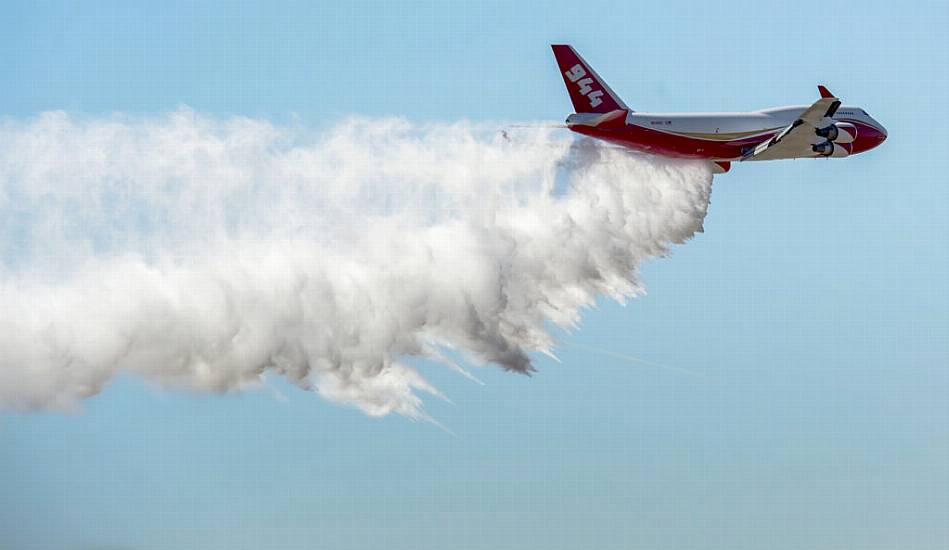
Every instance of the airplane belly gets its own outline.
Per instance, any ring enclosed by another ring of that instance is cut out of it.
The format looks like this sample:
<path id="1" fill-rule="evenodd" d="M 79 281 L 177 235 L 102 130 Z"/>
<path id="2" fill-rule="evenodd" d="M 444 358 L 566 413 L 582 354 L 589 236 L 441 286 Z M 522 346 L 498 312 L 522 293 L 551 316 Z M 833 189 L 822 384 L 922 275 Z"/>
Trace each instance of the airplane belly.
<path id="1" fill-rule="evenodd" d="M 572 125 L 571 129 L 579 133 L 605 140 L 620 146 L 648 153 L 673 157 L 724 161 L 741 159 L 752 148 L 773 136 L 787 126 L 788 122 L 779 117 L 763 113 L 725 113 L 690 115 L 652 113 L 632 113 L 627 116 L 625 125 L 608 127 L 600 125 Z"/>
<path id="2" fill-rule="evenodd" d="M 761 140 L 757 139 L 750 142 L 738 141 L 701 139 L 675 133 L 655 130 L 634 125 L 628 125 L 618 129 L 604 129 L 592 127 L 571 127 L 573 131 L 610 142 L 620 146 L 648 153 L 672 157 L 713 160 L 727 160 L 740 158 L 745 147 Z"/>

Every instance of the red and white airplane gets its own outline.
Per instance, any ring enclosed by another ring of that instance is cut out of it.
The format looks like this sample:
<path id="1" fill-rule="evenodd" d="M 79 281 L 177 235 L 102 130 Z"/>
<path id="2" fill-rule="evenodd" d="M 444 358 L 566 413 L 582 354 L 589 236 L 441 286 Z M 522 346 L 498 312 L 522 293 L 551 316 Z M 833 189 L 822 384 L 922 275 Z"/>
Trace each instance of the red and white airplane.
<path id="1" fill-rule="evenodd" d="M 551 45 L 576 112 L 566 119 L 566 125 L 570 130 L 624 147 L 654 154 L 684 158 L 705 159 L 711 162 L 714 173 L 727 173 L 733 161 L 770 160 L 795 158 L 844 157 L 869 150 L 881 144 L 888 137 L 885 128 L 860 108 L 844 106 L 825 86 L 818 86 L 821 98 L 809 106 L 791 106 L 736 113 L 646 113 L 633 111 L 620 99 L 570 45 Z"/>

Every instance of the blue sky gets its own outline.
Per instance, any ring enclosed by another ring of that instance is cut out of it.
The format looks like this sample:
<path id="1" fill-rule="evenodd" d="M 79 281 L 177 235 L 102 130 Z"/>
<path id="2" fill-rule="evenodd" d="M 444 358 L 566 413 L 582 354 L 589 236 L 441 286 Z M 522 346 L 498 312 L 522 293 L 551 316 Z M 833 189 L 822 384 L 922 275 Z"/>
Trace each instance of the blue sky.
<path id="1" fill-rule="evenodd" d="M 860 549 L 935 549 L 949 542 L 949 268 L 944 115 L 949 62 L 944 36 L 949 10 L 941 3 L 775 6 L 760 2 L 645 3 L 527 2 L 231 3 L 21 3 L 8 5 L 0 22 L 0 108 L 4 117 L 25 118 L 53 108 L 93 115 L 115 112 L 163 113 L 184 105 L 211 114 L 261 117 L 322 127 L 352 113 L 403 116 L 416 120 L 561 120 L 570 105 L 547 44 L 572 43 L 634 110 L 737 110 L 810 102 L 820 82 L 888 127 L 889 139 L 881 148 L 849 160 L 754 163 L 716 178 L 704 234 L 644 269 L 649 295 L 623 307 L 604 301 L 560 352 L 562 365 L 540 356 L 532 378 L 482 368 L 483 388 L 436 367 L 424 371 L 454 404 L 428 400 L 428 411 L 456 434 L 394 416 L 376 420 L 283 385 L 284 402 L 265 392 L 223 396 L 160 391 L 134 378 L 121 379 L 75 414 L 2 414 L 0 431 L 0 547 L 22 549 L 451 548 Z M 618 361 L 580 346 L 592 346 L 702 373 L 701 377 Z"/>

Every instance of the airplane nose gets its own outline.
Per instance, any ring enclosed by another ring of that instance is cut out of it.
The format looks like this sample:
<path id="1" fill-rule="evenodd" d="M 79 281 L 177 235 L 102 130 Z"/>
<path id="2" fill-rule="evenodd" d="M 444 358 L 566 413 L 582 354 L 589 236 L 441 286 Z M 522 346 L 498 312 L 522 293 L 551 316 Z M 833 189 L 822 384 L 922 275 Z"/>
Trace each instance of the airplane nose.
<path id="1" fill-rule="evenodd" d="M 857 134 L 857 139 L 851 145 L 851 154 L 854 154 L 870 150 L 879 146 L 886 140 L 888 135 L 887 131 L 882 125 L 876 124 L 872 125 L 868 124 L 860 127 Z"/>

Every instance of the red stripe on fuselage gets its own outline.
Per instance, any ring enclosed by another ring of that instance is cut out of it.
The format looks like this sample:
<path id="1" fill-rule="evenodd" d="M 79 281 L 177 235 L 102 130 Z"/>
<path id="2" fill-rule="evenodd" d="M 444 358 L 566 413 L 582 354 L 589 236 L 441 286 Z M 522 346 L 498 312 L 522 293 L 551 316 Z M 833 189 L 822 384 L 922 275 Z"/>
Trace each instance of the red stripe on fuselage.
<path id="1" fill-rule="evenodd" d="M 649 153 L 672 157 L 699 159 L 733 159 L 740 158 L 746 149 L 771 138 L 778 131 L 764 133 L 735 140 L 710 140 L 660 131 L 628 123 L 625 127 L 614 129 L 607 129 L 585 126 L 572 126 L 570 129 L 578 133 L 610 142 L 628 148 Z"/>

